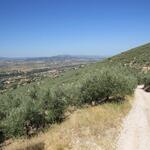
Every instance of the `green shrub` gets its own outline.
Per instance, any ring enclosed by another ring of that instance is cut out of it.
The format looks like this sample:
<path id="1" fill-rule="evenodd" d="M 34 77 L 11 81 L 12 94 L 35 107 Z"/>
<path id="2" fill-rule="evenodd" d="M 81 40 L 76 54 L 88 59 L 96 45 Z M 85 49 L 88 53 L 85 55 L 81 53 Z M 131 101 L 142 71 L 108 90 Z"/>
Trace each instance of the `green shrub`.
<path id="1" fill-rule="evenodd" d="M 143 83 L 145 87 L 150 86 L 150 72 L 146 73 L 143 77 Z"/>
<path id="2" fill-rule="evenodd" d="M 67 104 L 68 105 L 73 106 L 77 106 L 80 104 L 78 103 L 79 101 L 81 83 L 79 82 L 75 82 L 77 83 L 69 83 L 62 86 L 61 87 L 61 88 L 63 92 L 64 94 L 65 92 L 64 96 L 66 100 Z"/>
<path id="3" fill-rule="evenodd" d="M 137 84 L 136 78 L 131 74 L 126 69 L 117 67 L 115 68 L 110 67 L 108 68 L 104 68 L 99 72 L 95 75 L 90 76 L 90 78 L 86 80 L 83 84 L 81 88 L 81 103 L 92 103 L 92 101 L 100 102 L 106 100 L 110 99 L 108 98 L 113 98 L 122 97 L 122 98 L 127 95 L 132 93 Z"/>
<path id="4" fill-rule="evenodd" d="M 3 141 L 4 142 L 5 138 L 4 131 L 3 133 L 3 129 L 0 124 L 0 145 Z"/>
<path id="5" fill-rule="evenodd" d="M 24 134 L 24 130 L 25 114 L 24 109 L 20 108 L 15 109 L 17 108 L 13 109 L 12 110 L 3 122 L 3 128 L 4 132 L 7 137 L 20 136 Z"/>
<path id="6" fill-rule="evenodd" d="M 4 88 L 4 84 L 0 79 L 0 90 L 3 90 Z"/>
<path id="7" fill-rule="evenodd" d="M 29 94 L 29 95 L 31 99 L 36 100 L 38 97 L 38 91 L 36 87 L 34 85 Z"/>
<path id="8" fill-rule="evenodd" d="M 46 119 L 48 123 L 62 122 L 60 121 L 62 121 L 64 117 L 64 113 L 67 103 L 64 93 L 59 89 L 60 90 L 54 91 L 53 95 L 50 93 L 49 92 L 46 96 L 48 101 L 47 103 L 46 110 Z"/>
<path id="9" fill-rule="evenodd" d="M 3 130 L 0 133 L 4 133 L 4 135 L 8 138 L 12 137 L 16 137 L 24 135 L 30 136 L 31 133 L 35 133 L 39 130 L 43 129 L 45 126 L 53 123 L 62 121 L 64 117 L 64 112 L 67 105 L 66 96 L 62 90 L 60 89 L 55 90 L 55 89 L 50 91 L 50 90 L 41 96 L 41 92 L 37 92 L 37 88 L 33 87 L 32 90 L 29 91 L 30 93 L 26 95 L 25 94 L 19 97 L 19 94 L 12 94 L 14 93 L 7 94 L 0 98 L 0 118 L 1 124 L 0 124 Z"/>

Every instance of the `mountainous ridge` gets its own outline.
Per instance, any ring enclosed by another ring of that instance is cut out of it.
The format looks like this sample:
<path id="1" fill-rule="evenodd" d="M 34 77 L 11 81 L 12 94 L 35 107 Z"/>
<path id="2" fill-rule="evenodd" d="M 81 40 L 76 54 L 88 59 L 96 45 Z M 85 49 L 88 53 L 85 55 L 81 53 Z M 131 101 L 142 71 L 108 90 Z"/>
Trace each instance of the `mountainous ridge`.
<path id="1" fill-rule="evenodd" d="M 57 56 L 43 57 L 0 57 L 0 61 L 3 60 L 7 60 L 12 61 L 10 60 L 15 61 L 13 60 L 20 61 L 18 60 L 22 61 L 25 60 L 23 61 L 27 60 L 30 61 L 28 60 L 33 61 L 31 60 L 35 61 L 38 60 L 36 61 L 43 60 L 57 60 L 61 59 L 59 60 L 68 59 L 90 59 L 97 60 L 101 59 L 106 58 L 106 56 L 102 56 L 88 55 L 55 55 Z"/>

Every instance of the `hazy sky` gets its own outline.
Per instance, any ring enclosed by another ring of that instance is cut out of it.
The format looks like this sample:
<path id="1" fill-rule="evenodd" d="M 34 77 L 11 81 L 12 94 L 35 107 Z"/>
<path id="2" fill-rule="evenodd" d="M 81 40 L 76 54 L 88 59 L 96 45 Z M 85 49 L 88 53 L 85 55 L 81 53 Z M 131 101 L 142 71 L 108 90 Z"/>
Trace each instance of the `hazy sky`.
<path id="1" fill-rule="evenodd" d="M 48 56 L 61 54 L 102 55 L 112 55 L 128 49 L 135 46 L 149 42 L 150 42 L 150 0 L 0 0 L 0 56 L 16 57 L 35 56 Z"/>

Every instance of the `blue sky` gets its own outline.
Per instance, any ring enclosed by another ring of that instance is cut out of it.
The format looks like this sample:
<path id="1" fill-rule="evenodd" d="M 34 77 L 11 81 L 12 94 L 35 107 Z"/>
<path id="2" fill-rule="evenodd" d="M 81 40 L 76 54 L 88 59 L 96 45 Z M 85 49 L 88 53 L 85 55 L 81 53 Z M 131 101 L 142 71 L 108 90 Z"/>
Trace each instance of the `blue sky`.
<path id="1" fill-rule="evenodd" d="M 19 57 L 48 56 L 64 54 L 81 55 L 112 55 L 145 43 L 150 42 L 150 0 L 0 0 L 0 56 L 15 57 Z"/>

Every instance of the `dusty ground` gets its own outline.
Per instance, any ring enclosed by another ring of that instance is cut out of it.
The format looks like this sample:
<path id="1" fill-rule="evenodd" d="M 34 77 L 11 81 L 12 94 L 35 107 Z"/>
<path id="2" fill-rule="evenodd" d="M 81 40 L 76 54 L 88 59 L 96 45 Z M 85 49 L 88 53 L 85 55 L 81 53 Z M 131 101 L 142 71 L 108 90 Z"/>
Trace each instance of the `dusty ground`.
<path id="1" fill-rule="evenodd" d="M 140 86 L 136 89 L 135 94 L 135 98 L 132 109 L 131 110 L 126 118 L 125 118 L 122 131 L 120 137 L 118 141 L 118 150 L 150 150 L 150 93 L 147 93 L 141 89 L 141 86 Z"/>

